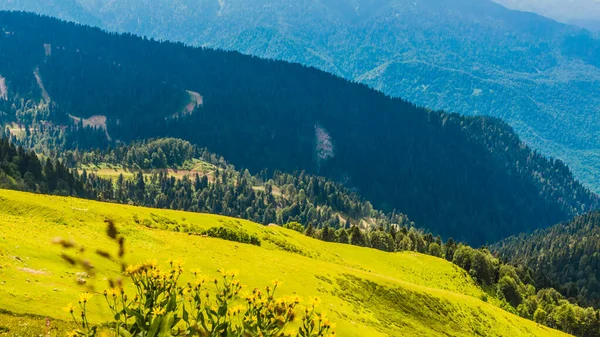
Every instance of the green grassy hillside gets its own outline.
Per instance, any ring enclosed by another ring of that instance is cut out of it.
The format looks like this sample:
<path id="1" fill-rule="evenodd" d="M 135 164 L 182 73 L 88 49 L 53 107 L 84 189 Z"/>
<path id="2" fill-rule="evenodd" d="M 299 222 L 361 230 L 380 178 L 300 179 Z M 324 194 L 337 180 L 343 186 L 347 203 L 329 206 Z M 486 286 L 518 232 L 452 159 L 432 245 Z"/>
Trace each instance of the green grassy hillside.
<path id="1" fill-rule="evenodd" d="M 219 268 L 238 270 L 241 282 L 251 287 L 262 287 L 276 278 L 283 283 L 280 295 L 319 296 L 323 302 L 323 308 L 337 325 L 338 336 L 559 336 L 563 334 L 510 314 L 495 306 L 495 300 L 476 285 L 464 271 L 444 260 L 415 253 L 387 253 L 375 250 L 314 240 L 296 232 L 277 227 L 266 227 L 242 220 L 211 215 L 114 205 L 71 198 L 44 196 L 0 189 L 0 309 L 20 315 L 35 314 L 40 316 L 15 317 L 0 310 L 0 325 L 10 329 L 7 335 L 26 336 L 43 333 L 44 316 L 66 321 L 68 314 L 60 310 L 66 303 L 75 301 L 83 288 L 75 283 L 77 270 L 68 266 L 60 257 L 62 247 L 50 243 L 54 238 L 59 237 L 86 245 L 86 256 L 92 260 L 98 273 L 95 278 L 86 281 L 99 292 L 105 288 L 103 278 L 118 274 L 118 266 L 111 262 L 96 258 L 92 252 L 99 248 L 106 249 L 112 246 L 105 234 L 104 220 L 109 217 L 115 220 L 126 237 L 126 262 L 133 263 L 153 258 L 163 261 L 173 258 L 185 259 L 187 269 L 199 269 L 208 276 L 217 276 Z M 221 226 L 257 235 L 261 240 L 261 246 L 251 245 L 194 235 L 187 233 Z M 92 319 L 99 321 L 107 318 L 102 296 L 96 296 L 91 302 Z"/>

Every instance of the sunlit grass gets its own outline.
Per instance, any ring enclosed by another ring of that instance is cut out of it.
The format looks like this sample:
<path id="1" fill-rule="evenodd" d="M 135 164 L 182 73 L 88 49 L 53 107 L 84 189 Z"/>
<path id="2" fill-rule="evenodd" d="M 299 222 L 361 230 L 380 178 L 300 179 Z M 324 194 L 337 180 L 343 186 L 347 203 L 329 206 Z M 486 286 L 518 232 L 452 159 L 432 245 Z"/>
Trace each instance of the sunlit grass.
<path id="1" fill-rule="evenodd" d="M 246 221 L 220 216 L 117 205 L 70 198 L 44 196 L 4 190 L 0 192 L 0 308 L 19 314 L 34 314 L 67 321 L 69 315 L 60 309 L 75 300 L 86 287 L 75 284 L 77 269 L 69 266 L 61 259 L 62 247 L 50 243 L 57 236 L 86 246 L 86 250 L 79 255 L 93 262 L 97 275 L 86 280 L 86 286 L 93 286 L 98 293 L 106 288 L 104 278 L 119 276 L 119 265 L 98 257 L 93 252 L 99 248 L 115 254 L 116 248 L 106 237 L 104 220 L 109 217 L 115 221 L 126 238 L 126 262 L 133 263 L 155 258 L 161 261 L 180 258 L 186 261 L 186 268 L 199 270 L 207 276 L 217 276 L 220 268 L 238 270 L 240 280 L 250 288 L 261 287 L 275 279 L 281 280 L 280 295 L 319 296 L 323 301 L 323 308 L 337 325 L 338 336 L 469 336 L 477 334 L 487 336 L 562 336 L 560 332 L 545 328 L 510 314 L 495 306 L 496 300 L 491 296 L 487 303 L 481 300 L 486 294 L 464 271 L 442 259 L 415 253 L 387 253 L 376 250 L 314 240 L 294 231 L 272 226 L 266 227 Z M 198 232 L 218 225 L 256 235 L 262 240 L 261 247 L 194 235 L 185 231 Z M 99 321 L 107 319 L 108 313 L 99 294 L 92 302 L 90 309 L 92 320 Z M 0 315 L 0 322 L 4 322 L 11 316 Z M 168 230 L 149 228 L 143 224 Z"/>

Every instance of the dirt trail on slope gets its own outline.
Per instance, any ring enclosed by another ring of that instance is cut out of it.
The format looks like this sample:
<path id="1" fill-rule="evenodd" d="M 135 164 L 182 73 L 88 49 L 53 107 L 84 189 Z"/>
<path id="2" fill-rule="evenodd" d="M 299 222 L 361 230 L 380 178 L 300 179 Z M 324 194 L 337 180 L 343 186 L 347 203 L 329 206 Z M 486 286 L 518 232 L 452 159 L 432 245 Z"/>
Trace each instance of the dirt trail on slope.
<path id="1" fill-rule="evenodd" d="M 48 93 L 45 88 L 39 72 L 39 67 L 34 70 L 34 75 L 36 79 L 37 83 L 39 87 L 42 92 L 42 96 L 44 100 L 48 103 L 50 103 L 50 97 Z"/>
<path id="2" fill-rule="evenodd" d="M 6 81 L 4 77 L 0 76 L 0 99 L 7 100 L 8 100 L 8 89 L 6 83 Z"/>
<path id="3" fill-rule="evenodd" d="M 52 54 L 52 45 L 50 44 L 44 44 L 45 55 L 46 57 L 50 57 Z"/>

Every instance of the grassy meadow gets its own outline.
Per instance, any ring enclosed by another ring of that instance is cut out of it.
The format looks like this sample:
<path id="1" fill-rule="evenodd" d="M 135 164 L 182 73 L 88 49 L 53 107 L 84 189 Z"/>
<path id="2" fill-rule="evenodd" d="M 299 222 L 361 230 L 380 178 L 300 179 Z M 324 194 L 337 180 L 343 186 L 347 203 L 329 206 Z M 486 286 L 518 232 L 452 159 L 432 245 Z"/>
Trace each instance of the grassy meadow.
<path id="1" fill-rule="evenodd" d="M 151 259 L 164 263 L 170 259 L 184 259 L 186 270 L 197 269 L 209 277 L 217 277 L 221 268 L 239 271 L 239 279 L 250 289 L 269 285 L 274 278 L 280 281 L 279 295 L 296 295 L 306 299 L 316 295 L 322 299 L 321 309 L 337 324 L 337 335 L 346 337 L 388 336 L 567 336 L 562 333 L 515 316 L 497 307 L 497 301 L 482 289 L 461 269 L 442 259 L 411 252 L 388 253 L 371 249 L 319 241 L 290 230 L 221 216 L 118 205 L 72 198 L 47 196 L 4 190 L 0 190 L 0 336 L 45 336 L 47 329 L 54 335 L 63 335 L 69 328 L 69 314 L 60 309 L 70 302 L 76 302 L 79 294 L 87 289 L 96 293 L 90 304 L 91 318 L 98 323 L 109 318 L 102 293 L 107 286 L 105 279 L 120 276 L 119 264 L 96 256 L 97 248 L 115 253 L 118 248 L 106 237 L 104 219 L 112 218 L 126 238 L 126 262 L 132 264 Z M 96 276 L 86 279 L 86 285 L 77 285 L 79 269 L 70 266 L 60 257 L 64 248 L 51 242 L 60 237 L 86 247 L 78 256 L 93 263 Z M 261 239 L 261 246 L 246 244 L 192 234 L 213 227 L 223 227 L 257 236 Z M 46 325 L 46 317 L 50 317 L 50 329 Z"/>
<path id="2" fill-rule="evenodd" d="M 193 159 L 185 162 L 181 167 L 165 169 L 155 169 L 143 170 L 144 176 L 149 176 L 154 172 L 164 171 L 170 176 L 180 179 L 186 176 L 193 178 L 197 174 L 201 176 L 207 175 L 210 180 L 212 177 L 212 173 L 216 170 L 216 166 L 204 161 L 200 159 Z M 102 178 L 116 180 L 118 179 L 119 175 L 123 175 L 123 179 L 133 179 L 135 175 L 139 170 L 131 169 L 132 170 L 125 169 L 122 165 L 103 163 L 96 165 L 83 165 L 78 169 L 83 170 L 85 169 L 88 172 L 93 173 Z"/>

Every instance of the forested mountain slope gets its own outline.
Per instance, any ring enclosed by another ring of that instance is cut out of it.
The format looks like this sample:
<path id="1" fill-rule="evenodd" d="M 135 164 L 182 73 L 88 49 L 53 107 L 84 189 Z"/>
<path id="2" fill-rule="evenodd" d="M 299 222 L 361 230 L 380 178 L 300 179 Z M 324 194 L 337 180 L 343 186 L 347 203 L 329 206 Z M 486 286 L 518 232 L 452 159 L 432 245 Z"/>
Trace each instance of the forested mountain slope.
<path id="1" fill-rule="evenodd" d="M 324 0 L 312 1 L 260 0 L 184 0 L 175 2 L 164 0 L 76 0 L 55 2 L 51 5 L 37 10 L 37 0 L 3 1 L 0 8 L 32 10 L 88 24 L 97 24 L 106 29 L 206 46 L 240 51 L 244 53 L 306 64 L 357 81 L 423 106 L 469 115 L 489 115 L 502 118 L 512 126 L 526 143 L 543 153 L 567 162 L 576 175 L 596 191 L 600 191 L 600 119 L 596 118 L 599 112 L 600 100 L 597 90 L 600 85 L 600 40 L 582 29 L 565 25 L 537 15 L 507 9 L 489 0 Z M 562 3 L 566 6 L 578 6 L 575 2 Z M 89 20 L 85 15 L 95 16 Z"/>
<path id="2" fill-rule="evenodd" d="M 182 138 L 223 156 L 237 166 L 257 172 L 264 168 L 315 173 L 343 182 L 384 211 L 395 209 L 406 214 L 421 227 L 427 228 L 440 235 L 479 244 L 559 222 L 598 206 L 598 198 L 574 180 L 568 168 L 560 161 L 548 160 L 524 146 L 509 126 L 494 118 L 468 117 L 422 109 L 399 99 L 393 99 L 359 84 L 354 84 L 318 70 L 284 62 L 263 60 L 236 53 L 186 47 L 181 44 L 154 42 L 128 35 L 106 34 L 97 29 L 79 26 L 29 14 L 0 12 L 0 74 L 4 80 L 4 99 L 0 100 L 1 121 L 26 145 L 43 144 L 52 150 L 105 146 L 115 142 L 166 136 Z"/>
<path id="3" fill-rule="evenodd" d="M 600 304 L 600 213 L 592 212 L 569 221 L 528 235 L 524 234 L 519 236 L 510 238 L 493 245 L 492 249 L 508 260 L 520 264 L 525 264 L 534 271 L 534 278 L 538 286 L 545 287 L 554 287 L 559 290 L 567 297 L 583 305 L 592 305 L 598 308 Z"/>

